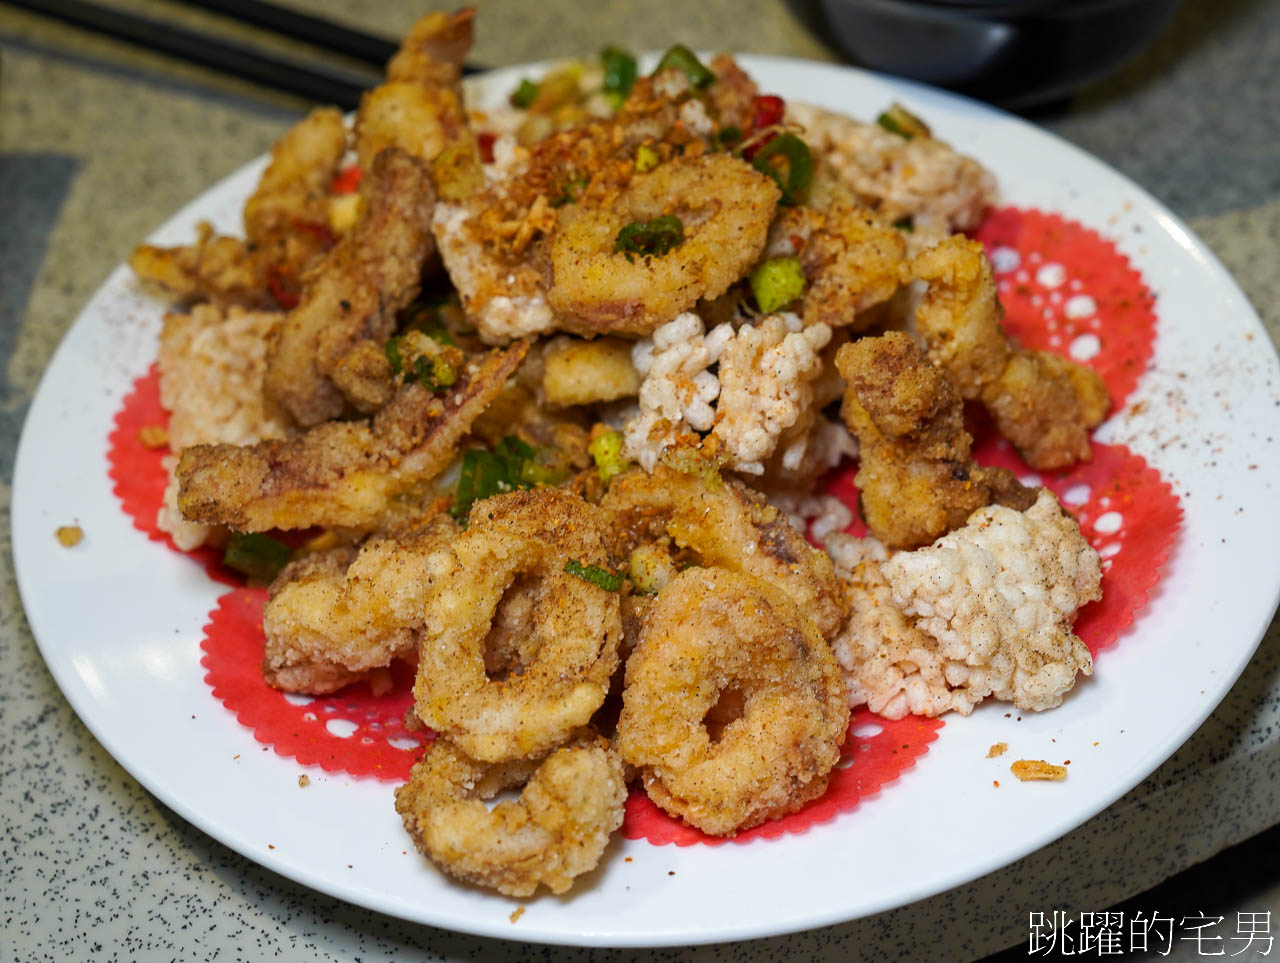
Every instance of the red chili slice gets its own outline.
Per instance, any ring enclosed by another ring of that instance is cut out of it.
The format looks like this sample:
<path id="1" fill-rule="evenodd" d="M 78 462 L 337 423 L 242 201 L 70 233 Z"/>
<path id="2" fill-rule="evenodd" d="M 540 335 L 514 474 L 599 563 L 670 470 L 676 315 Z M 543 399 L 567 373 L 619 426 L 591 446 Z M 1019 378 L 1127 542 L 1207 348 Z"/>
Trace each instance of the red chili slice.
<path id="1" fill-rule="evenodd" d="M 494 154 L 493 149 L 496 138 L 494 134 L 487 132 L 482 132 L 477 135 L 477 145 L 481 158 L 484 163 L 494 163 Z"/>
<path id="2" fill-rule="evenodd" d="M 357 164 L 352 164 L 340 172 L 333 180 L 331 184 L 331 192 L 341 195 L 355 193 L 358 189 L 363 177 L 363 173 Z"/>

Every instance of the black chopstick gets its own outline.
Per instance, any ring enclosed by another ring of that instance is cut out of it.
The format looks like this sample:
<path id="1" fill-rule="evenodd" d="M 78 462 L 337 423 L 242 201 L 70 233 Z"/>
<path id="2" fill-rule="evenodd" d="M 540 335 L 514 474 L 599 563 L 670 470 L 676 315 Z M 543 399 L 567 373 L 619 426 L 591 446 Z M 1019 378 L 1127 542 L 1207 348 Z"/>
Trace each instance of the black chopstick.
<path id="1" fill-rule="evenodd" d="M 332 21 L 262 0 L 177 0 L 183 3 L 213 11 L 242 22 L 251 24 L 382 68 L 398 50 L 397 44 L 387 38 L 373 35 Z"/>
<path id="2" fill-rule="evenodd" d="M 355 109 L 363 91 L 379 82 L 377 75 L 361 75 L 329 64 L 310 63 L 266 52 L 160 21 L 78 0 L 0 0 L 7 3 L 87 29 L 240 77 L 265 86 L 347 109 Z"/>
<path id="3" fill-rule="evenodd" d="M 7 4 L 248 80 L 257 84 L 349 110 L 358 106 L 362 93 L 382 81 L 381 73 L 362 73 L 319 61 L 303 61 L 143 16 L 81 0 L 0 0 L 0 4 Z M 283 7 L 253 0 L 180 0 L 204 6 L 336 52 L 383 65 L 397 49 L 394 43 L 315 17 L 297 15 Z M 480 69 L 467 64 L 463 73 L 475 73 Z M 307 24 L 295 31 L 296 23 Z"/>

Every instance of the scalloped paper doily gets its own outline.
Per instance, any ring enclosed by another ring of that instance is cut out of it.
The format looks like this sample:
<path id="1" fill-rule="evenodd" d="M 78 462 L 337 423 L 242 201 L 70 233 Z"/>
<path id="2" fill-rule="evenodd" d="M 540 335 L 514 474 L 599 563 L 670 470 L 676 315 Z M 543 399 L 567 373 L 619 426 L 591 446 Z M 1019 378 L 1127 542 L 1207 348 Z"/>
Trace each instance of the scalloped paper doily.
<path id="1" fill-rule="evenodd" d="M 108 438 L 108 474 L 113 484 L 113 491 L 135 527 L 149 538 L 197 561 L 214 581 L 233 586 L 242 584 L 243 579 L 221 564 L 221 551 L 204 546 L 189 552 L 179 549 L 168 534 L 158 527 L 156 518 L 163 501 L 169 475 L 162 462 L 171 452 L 167 446 L 152 448 L 142 444 L 141 435 L 144 428 L 168 427 L 168 413 L 160 403 L 158 367 L 153 364 L 147 373 L 136 380 L 132 390 L 125 398 L 114 419 L 114 427 Z"/>
<path id="2" fill-rule="evenodd" d="M 1023 346 L 1062 354 L 1095 369 L 1107 384 L 1114 407 L 1121 407 L 1151 360 L 1155 334 L 1154 294 L 1114 243 L 1079 223 L 1033 209 L 1006 207 L 988 212 L 974 236 L 986 247 L 1005 314 L 1003 328 Z"/>
<path id="3" fill-rule="evenodd" d="M 277 754 L 330 772 L 402 782 L 408 779 L 410 769 L 432 737 L 430 731 L 408 731 L 402 721 L 412 704 L 413 667 L 398 661 L 392 668 L 393 687 L 386 693 L 375 697 L 364 683 L 355 684 L 329 696 L 287 695 L 265 684 L 262 663 L 265 641 L 262 626 L 262 609 L 268 596 L 265 589 L 237 588 L 221 596 L 205 627 L 202 661 L 212 693 L 261 742 L 273 748 Z"/>

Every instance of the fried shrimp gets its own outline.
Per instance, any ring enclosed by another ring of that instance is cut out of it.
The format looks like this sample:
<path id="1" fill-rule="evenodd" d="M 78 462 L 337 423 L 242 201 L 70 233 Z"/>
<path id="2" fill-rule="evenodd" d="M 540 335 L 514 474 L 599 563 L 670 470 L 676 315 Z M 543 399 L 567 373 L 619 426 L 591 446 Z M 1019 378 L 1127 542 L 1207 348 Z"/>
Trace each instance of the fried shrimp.
<path id="1" fill-rule="evenodd" d="M 1034 491 L 1024 488 L 1008 470 L 978 466 L 971 458 L 972 438 L 963 425 L 963 401 L 954 387 L 908 335 L 893 331 L 880 337 L 860 339 L 840 347 L 835 363 L 848 385 L 842 409 L 843 417 L 860 444 L 860 468 L 855 480 L 860 490 L 862 513 L 873 536 L 891 548 L 909 548 L 924 544 L 963 524 L 972 512 L 994 501 L 1022 510 L 1034 500 Z"/>
<path id="2" fill-rule="evenodd" d="M 917 326 L 933 360 L 942 367 L 965 399 L 981 401 L 991 413 L 1000 432 L 1015 446 L 1030 466 L 1041 470 L 1062 468 L 1091 456 L 1089 432 L 1104 419 L 1111 405 L 1104 382 L 1096 372 L 1054 354 L 1019 349 L 1009 343 L 998 324 L 1002 313 L 990 267 L 979 243 L 955 236 L 918 255 L 911 263 L 910 274 L 928 283 L 928 290 L 916 313 Z"/>
<path id="3" fill-rule="evenodd" d="M 332 692 L 389 666 L 394 659 L 412 656 L 434 582 L 428 562 L 432 552 L 456 536 L 459 528 L 447 514 L 439 514 L 422 524 L 370 539 L 358 549 L 343 547 L 304 557 L 286 567 L 274 581 L 262 615 L 266 644 L 263 672 L 268 684 L 285 691 L 321 694 Z"/>
<path id="4" fill-rule="evenodd" d="M 394 330 L 396 313 L 417 296 L 423 264 L 434 248 L 430 225 L 435 196 L 427 172 L 420 161 L 397 149 L 379 154 L 367 186 L 367 208 L 363 216 L 311 275 L 299 303 L 280 325 L 268 359 L 267 390 L 301 427 L 316 425 L 342 414 L 348 401 L 332 377 L 347 356 L 362 342 L 373 341 L 379 349 Z"/>
<path id="5" fill-rule="evenodd" d="M 637 470 L 614 480 L 600 506 L 613 515 L 612 532 L 615 556 L 627 558 L 640 546 L 670 538 L 681 548 L 691 551 L 703 564 L 722 567 L 767 581 L 791 597 L 816 624 L 824 638 L 836 633 L 844 617 L 842 594 L 829 556 L 809 544 L 782 513 L 737 481 L 721 479 L 711 468 L 703 477 L 685 474 L 659 464 L 651 475 Z"/>
<path id="6" fill-rule="evenodd" d="M 183 450 L 177 469 L 179 484 L 178 505 L 185 519 L 247 531 L 335 526 L 366 532 L 393 523 L 402 512 L 413 511 L 425 485 L 454 459 L 457 446 L 474 422 L 500 392 L 525 355 L 528 346 L 522 341 L 470 364 L 447 394 L 437 395 L 417 381 L 400 386 L 389 404 L 368 421 L 325 422 L 288 441 L 267 441 L 250 446 L 200 445 Z"/>
<path id="7" fill-rule="evenodd" d="M 567 492 L 547 488 L 495 496 L 473 505 L 466 531 L 432 561 L 432 572 L 441 588 L 432 600 L 419 653 L 419 667 L 414 689 L 417 716 L 476 759 L 491 763 L 542 753 L 563 741 L 575 727 L 586 724 L 607 694 L 622 634 L 619 595 L 566 570 L 570 563 L 599 568 L 607 564 L 603 516 L 594 506 Z M 491 678 L 486 667 L 486 649 L 495 613 L 512 584 L 532 578 L 541 583 L 524 628 L 525 641 L 504 644 L 506 651 L 517 650 L 518 666 L 502 678 Z"/>
<path id="8" fill-rule="evenodd" d="M 558 894 L 568 891 L 574 879 L 596 867 L 611 836 L 622 824 L 626 787 L 621 761 L 602 739 L 583 737 L 542 757 L 489 765 L 470 758 L 446 738 L 438 738 L 412 770 L 409 781 L 395 792 L 396 808 L 417 848 L 439 868 L 458 878 L 516 897 L 530 897 L 541 885 Z M 503 800 L 490 809 L 482 801 L 523 784 L 518 800 Z"/>
<path id="9" fill-rule="evenodd" d="M 796 810 L 825 791 L 828 774 L 838 760 L 850 717 L 838 663 L 811 621 L 787 594 L 758 579 L 717 568 L 694 568 L 679 574 L 660 592 L 627 667 L 616 745 L 626 761 L 640 768 L 644 786 L 656 804 L 707 833 L 726 836 Z"/>
<path id="10" fill-rule="evenodd" d="M 585 334 L 610 333 L 645 335 L 692 307 L 700 299 L 713 299 L 724 293 L 760 256 L 780 193 L 774 181 L 738 158 L 720 153 L 672 159 L 646 174 L 638 175 L 617 197 L 598 204 L 572 204 L 561 208 L 558 229 L 549 244 L 552 282 L 546 297 L 560 328 Z M 683 240 L 667 253 L 637 256 L 617 251 L 619 232 L 630 223 L 646 224 L 664 215 L 679 218 Z"/>

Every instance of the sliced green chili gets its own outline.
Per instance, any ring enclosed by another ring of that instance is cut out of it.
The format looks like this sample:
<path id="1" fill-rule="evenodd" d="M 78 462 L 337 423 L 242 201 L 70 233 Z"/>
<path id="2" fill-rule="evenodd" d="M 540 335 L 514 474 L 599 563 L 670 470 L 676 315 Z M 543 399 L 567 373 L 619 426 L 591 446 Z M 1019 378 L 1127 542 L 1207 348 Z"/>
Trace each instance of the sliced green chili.
<path id="1" fill-rule="evenodd" d="M 813 174 L 813 159 L 809 148 L 799 137 L 790 133 L 780 133 L 758 149 L 751 162 L 755 169 L 773 178 L 782 191 L 781 204 L 795 205 L 810 186 Z M 787 168 L 785 181 L 775 162 L 778 157 L 784 160 Z"/>
<path id="2" fill-rule="evenodd" d="M 607 591 L 616 592 L 620 590 L 625 580 L 625 576 L 619 573 L 611 572 L 599 566 L 584 564 L 579 561 L 571 559 L 564 565 L 564 571 Z"/>
<path id="3" fill-rule="evenodd" d="M 694 89 L 702 89 L 710 85 L 716 78 L 715 74 L 703 64 L 689 48 L 682 44 L 677 44 L 667 50 L 659 62 L 654 72 L 656 74 L 666 69 L 677 68 L 684 72 Z"/>
<path id="4" fill-rule="evenodd" d="M 223 555 L 223 565 L 258 581 L 267 582 L 273 579 L 290 560 L 293 552 L 287 545 L 265 534 L 253 533 L 232 533 Z"/>
<path id="5" fill-rule="evenodd" d="M 601 53 L 601 59 L 604 70 L 603 90 L 615 112 L 629 95 L 637 78 L 637 63 L 635 58 L 627 52 L 614 46 L 606 46 Z"/>
<path id="6" fill-rule="evenodd" d="M 774 313 L 804 295 L 806 284 L 805 275 L 798 259 L 794 257 L 779 257 L 761 263 L 750 274 L 749 283 L 757 305 L 761 311 L 767 314 Z"/>
<path id="7" fill-rule="evenodd" d="M 510 96 L 510 102 L 512 106 L 521 109 L 528 109 L 536 100 L 539 90 L 539 84 L 524 78 Z"/>
<path id="8" fill-rule="evenodd" d="M 643 257 L 652 256 L 660 256 L 679 246 L 684 240 L 683 225 L 680 219 L 674 215 L 664 215 L 647 222 L 632 222 L 624 226 L 619 232 L 615 241 L 614 254 L 622 253 L 629 262 L 634 262 L 634 256 L 638 254 Z"/>

